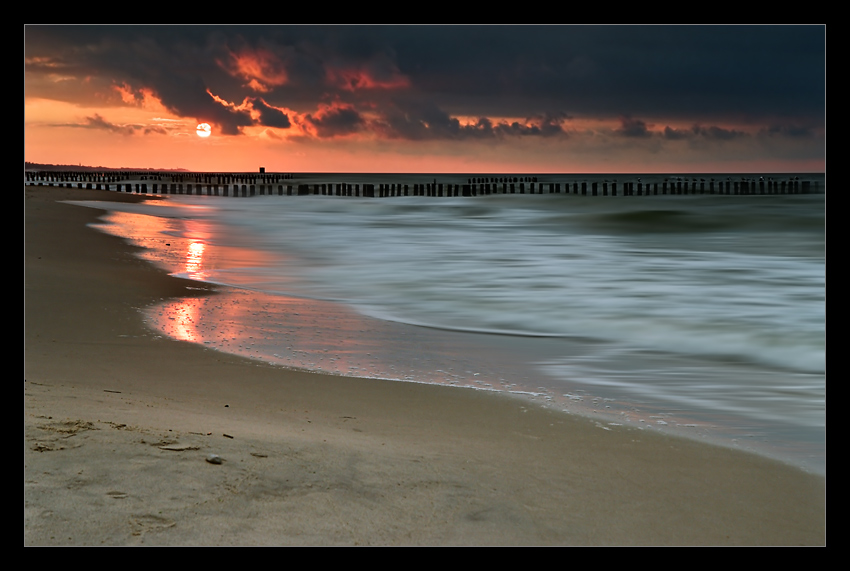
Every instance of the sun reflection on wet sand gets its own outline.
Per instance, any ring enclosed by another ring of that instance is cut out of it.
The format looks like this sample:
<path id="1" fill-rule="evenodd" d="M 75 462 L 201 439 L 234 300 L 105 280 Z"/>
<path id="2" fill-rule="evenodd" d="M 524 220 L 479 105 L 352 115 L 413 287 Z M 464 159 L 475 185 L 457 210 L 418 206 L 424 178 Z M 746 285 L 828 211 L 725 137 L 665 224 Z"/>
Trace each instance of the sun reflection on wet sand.
<path id="1" fill-rule="evenodd" d="M 184 219 L 133 212 L 131 207 L 139 205 L 126 205 L 118 203 L 102 203 L 104 208 L 124 208 L 125 210 L 111 210 L 101 222 L 93 226 L 105 232 L 125 239 L 133 245 L 143 248 L 138 255 L 171 273 L 189 273 L 194 279 L 203 279 L 203 272 L 226 268 L 261 267 L 269 263 L 269 255 L 255 249 L 247 249 L 221 244 L 213 224 L 203 219 Z M 97 205 L 94 200 L 88 205 Z"/>
<path id="2" fill-rule="evenodd" d="M 150 319 L 158 330 L 171 337 L 202 343 L 207 347 L 288 367 L 355 377 L 381 378 L 506 391 L 509 379 L 515 383 L 522 374 L 521 368 L 511 363 L 508 357 L 494 356 L 483 366 L 479 355 L 472 353 L 457 333 L 417 328 L 414 332 L 410 326 L 377 320 L 363 316 L 333 303 L 287 296 L 271 295 L 227 287 L 212 297 L 170 300 L 148 311 Z"/>
<path id="3" fill-rule="evenodd" d="M 193 298 L 184 298 L 177 303 L 172 305 L 159 315 L 158 323 L 159 329 L 171 337 L 180 340 L 200 343 L 204 342 L 203 338 L 198 332 L 196 325 L 199 319 L 200 309 L 199 299 Z"/>
<path id="4" fill-rule="evenodd" d="M 203 269 L 203 258 L 205 249 L 205 245 L 201 242 L 194 242 L 189 245 L 186 256 L 185 271 L 190 274 L 195 274 Z"/>

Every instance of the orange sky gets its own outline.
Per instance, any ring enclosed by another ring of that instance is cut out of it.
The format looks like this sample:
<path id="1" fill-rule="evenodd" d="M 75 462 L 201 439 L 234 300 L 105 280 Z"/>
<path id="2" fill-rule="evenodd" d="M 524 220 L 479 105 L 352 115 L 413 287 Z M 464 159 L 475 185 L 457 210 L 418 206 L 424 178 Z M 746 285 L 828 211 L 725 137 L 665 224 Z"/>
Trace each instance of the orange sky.
<path id="1" fill-rule="evenodd" d="M 674 156 L 665 157 L 670 149 L 649 150 L 620 143 L 615 154 L 610 153 L 614 136 L 604 134 L 616 128 L 616 121 L 575 121 L 576 141 L 552 145 L 550 141 L 499 142 L 474 147 L 453 141 L 410 142 L 406 141 L 388 141 L 357 134 L 328 141 L 319 141 L 285 130 L 262 127 L 247 127 L 241 136 L 224 136 L 213 125 L 213 136 L 204 139 L 196 135 L 197 120 L 178 117 L 164 108 L 152 95 L 140 106 L 116 107 L 87 107 L 43 99 L 25 99 L 25 158 L 30 162 L 130 168 L 182 168 L 195 171 L 255 171 L 262 165 L 269 172 L 617 172 L 732 172 L 741 171 L 788 172 L 788 162 L 784 157 L 736 161 L 734 148 L 722 156 L 703 154 L 682 144 Z M 794 162 L 796 171 L 823 171 L 823 158 Z"/>
<path id="2" fill-rule="evenodd" d="M 817 95 L 800 106 L 793 100 L 770 101 L 773 91 L 756 89 L 751 101 L 732 91 L 722 104 L 686 89 L 687 83 L 657 81 L 643 86 L 627 80 L 633 49 L 625 45 L 621 60 L 593 50 L 568 58 L 554 49 L 526 56 L 520 69 L 514 52 L 499 53 L 500 41 L 474 54 L 463 45 L 439 63 L 431 53 L 405 44 L 420 28 L 379 28 L 386 39 L 355 57 L 335 43 L 317 47 L 317 39 L 336 32 L 335 42 L 376 36 L 358 28 L 303 28 L 188 28 L 185 43 L 196 37 L 198 47 L 192 52 L 161 27 L 26 27 L 24 160 L 39 163 L 210 171 L 256 171 L 261 165 L 269 172 L 464 172 L 475 173 L 614 172 L 821 172 L 825 166 L 825 129 L 817 114 Z M 526 89 L 523 82 L 494 82 L 492 90 L 479 89 L 480 84 L 509 74 L 520 75 L 529 86 L 538 81 L 540 89 Z M 696 55 L 653 55 L 674 71 L 678 56 L 695 58 L 693 68 L 705 68 Z M 195 135 L 199 121 L 212 124 L 212 136 L 205 139 Z M 514 28 L 471 28 L 480 34 L 504 33 Z M 626 89 L 602 88 L 611 82 L 626 81 Z M 714 68 L 727 56 L 711 54 Z M 455 28 L 425 28 L 427 35 Z M 773 64 L 754 54 L 755 65 Z"/>

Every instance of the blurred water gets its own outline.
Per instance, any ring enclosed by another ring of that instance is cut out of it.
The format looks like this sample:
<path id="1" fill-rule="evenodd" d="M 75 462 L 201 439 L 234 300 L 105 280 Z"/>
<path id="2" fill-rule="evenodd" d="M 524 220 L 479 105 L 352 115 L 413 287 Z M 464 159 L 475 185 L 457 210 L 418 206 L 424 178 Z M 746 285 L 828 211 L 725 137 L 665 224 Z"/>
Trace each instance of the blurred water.
<path id="1" fill-rule="evenodd" d="M 191 312 L 206 325 L 197 341 L 245 354 L 244 331 L 254 328 L 251 356 L 337 373 L 465 385 L 539 395 L 552 405 L 608 414 L 608 421 L 688 431 L 776 455 L 819 472 L 825 468 L 825 274 L 824 195 L 595 197 L 558 194 L 363 199 L 322 196 L 259 196 L 248 199 L 175 195 L 157 204 L 121 208 L 154 215 L 161 225 L 155 230 L 129 229 L 135 223 L 114 214 L 112 231 L 133 238 L 173 272 L 186 277 L 240 288 L 242 299 L 232 298 L 228 311 L 201 300 Z M 292 321 L 293 313 L 315 311 L 293 300 L 317 300 L 377 319 L 382 324 L 364 333 L 362 324 L 312 325 Z M 296 350 L 316 356 L 336 351 L 334 359 L 292 361 L 298 339 L 312 339 L 309 348 Z M 174 306 L 157 310 L 164 331 L 179 310 Z M 366 365 L 365 356 L 383 365 Z"/>

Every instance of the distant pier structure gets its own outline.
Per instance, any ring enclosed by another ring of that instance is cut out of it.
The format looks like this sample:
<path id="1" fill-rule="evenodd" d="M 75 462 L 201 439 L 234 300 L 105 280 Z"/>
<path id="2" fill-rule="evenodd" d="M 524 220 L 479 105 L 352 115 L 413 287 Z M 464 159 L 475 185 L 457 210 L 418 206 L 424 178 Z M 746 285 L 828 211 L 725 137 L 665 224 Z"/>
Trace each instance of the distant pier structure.
<path id="1" fill-rule="evenodd" d="M 639 196 L 716 194 L 728 195 L 823 194 L 826 190 L 820 185 L 823 175 L 765 175 L 727 176 L 721 179 L 687 176 L 631 175 L 608 179 L 597 175 L 561 175 L 551 174 L 543 176 L 519 175 L 440 175 L 427 183 L 431 175 L 374 175 L 372 184 L 362 182 L 370 175 L 351 175 L 361 182 L 341 182 L 341 175 L 266 173 L 264 167 L 259 167 L 259 173 L 201 173 L 154 171 L 25 171 L 25 185 L 70 187 L 158 195 L 198 195 L 230 197 L 323 195 L 327 196 L 380 198 L 405 196 L 466 197 L 500 194 L 569 194 L 585 196 L 635 197 Z M 397 182 L 386 182 L 397 177 Z"/>

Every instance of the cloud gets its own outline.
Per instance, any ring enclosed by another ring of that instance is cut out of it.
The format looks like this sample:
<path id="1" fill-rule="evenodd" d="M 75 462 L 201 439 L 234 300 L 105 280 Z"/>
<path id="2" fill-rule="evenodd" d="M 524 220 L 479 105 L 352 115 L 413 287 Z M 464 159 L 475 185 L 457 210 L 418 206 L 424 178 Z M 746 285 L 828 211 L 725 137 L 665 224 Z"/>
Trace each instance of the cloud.
<path id="1" fill-rule="evenodd" d="M 251 98 L 250 101 L 252 108 L 259 113 L 259 117 L 256 122 L 260 125 L 277 128 L 288 129 L 292 126 L 289 116 L 283 110 L 270 106 L 261 98 Z"/>
<path id="2" fill-rule="evenodd" d="M 142 127 L 131 125 L 119 125 L 108 121 L 96 113 L 92 116 L 86 117 L 84 123 L 66 124 L 64 126 L 76 127 L 80 128 L 100 130 L 127 135 L 132 135 Z"/>
<path id="3" fill-rule="evenodd" d="M 788 137 L 798 139 L 814 138 L 816 135 L 816 130 L 813 126 L 807 125 L 781 124 L 772 124 L 760 131 L 760 135 L 771 137 Z"/>
<path id="4" fill-rule="evenodd" d="M 167 130 L 163 126 L 157 125 L 116 124 L 109 121 L 96 112 L 94 115 L 85 117 L 84 122 L 56 124 L 53 126 L 99 130 L 129 136 L 139 133 L 147 134 L 168 134 Z"/>
<path id="5" fill-rule="evenodd" d="M 512 138 L 530 136 L 548 137 L 566 134 L 562 125 L 567 118 L 565 113 L 546 114 L 530 118 L 523 121 L 495 121 L 487 117 L 482 117 L 462 123 L 457 117 L 453 117 L 433 103 L 400 103 L 385 111 L 371 125 L 375 132 L 384 138 L 413 140 L 472 140 Z"/>
<path id="6" fill-rule="evenodd" d="M 716 140 L 727 141 L 746 136 L 744 132 L 731 129 L 726 129 L 715 126 L 703 127 L 696 124 L 693 128 L 694 133 L 701 136 L 706 139 L 711 140 Z"/>
<path id="7" fill-rule="evenodd" d="M 260 133 L 249 125 L 280 129 L 298 127 L 305 135 L 321 139 L 359 135 L 393 140 L 495 142 L 581 139 L 568 117 L 581 117 L 581 125 L 608 125 L 619 117 L 615 129 L 587 127 L 588 139 L 595 133 L 619 136 L 594 138 L 595 144 L 648 147 L 647 142 L 690 141 L 692 149 L 715 150 L 721 145 L 700 143 L 744 140 L 743 124 L 768 147 L 795 142 L 800 147 L 825 137 L 825 26 L 136 26 L 122 26 L 25 26 L 25 98 L 65 101 L 113 117 L 103 106 L 165 107 L 153 113 L 213 123 L 222 134 Z M 118 133 L 142 133 L 139 127 L 111 124 L 94 114 L 85 127 Z"/>
<path id="8" fill-rule="evenodd" d="M 381 110 L 379 118 L 372 122 L 372 129 L 381 136 L 389 139 L 422 140 L 436 138 L 438 132 L 444 135 L 455 132 L 460 128 L 459 120 L 452 120 L 450 116 L 432 103 L 410 103 L 403 100 Z"/>
<path id="9" fill-rule="evenodd" d="M 625 137 L 636 138 L 647 138 L 652 136 L 651 132 L 649 131 L 645 122 L 637 119 L 634 119 L 629 116 L 620 116 L 621 126 L 616 132 L 618 134 Z"/>
<path id="10" fill-rule="evenodd" d="M 319 111 L 315 114 L 306 114 L 303 119 L 305 123 L 311 127 L 314 134 L 321 138 L 349 135 L 357 132 L 361 129 L 365 122 L 362 116 L 351 105 L 335 103 L 331 105 L 321 105 Z"/>
<path id="11" fill-rule="evenodd" d="M 693 132 L 689 130 L 674 129 L 669 126 L 666 126 L 663 133 L 664 138 L 668 140 L 681 140 L 690 138 L 693 134 Z"/>
<path id="12" fill-rule="evenodd" d="M 167 130 L 160 126 L 149 126 L 144 128 L 144 135 L 153 134 L 159 134 L 164 135 L 168 134 Z"/>
<path id="13" fill-rule="evenodd" d="M 185 94 L 171 94 L 167 97 L 162 97 L 163 103 L 180 117 L 192 117 L 200 121 L 217 125 L 223 135 L 241 135 L 241 128 L 255 124 L 247 106 L 234 104 L 212 93 L 209 89 L 205 89 L 205 96 L 196 96 L 195 90 L 201 88 L 201 84 L 196 84 Z"/>
<path id="14" fill-rule="evenodd" d="M 265 93 L 270 91 L 274 87 L 286 84 L 288 80 L 288 75 L 282 61 L 273 53 L 269 50 L 260 48 L 254 49 L 245 46 L 237 52 L 229 51 L 226 58 L 216 60 L 219 66 L 232 76 L 245 80 L 245 86 L 249 87 L 252 91 Z"/>
<path id="15" fill-rule="evenodd" d="M 689 129 L 676 129 L 666 126 L 663 132 L 663 137 L 668 140 L 681 140 L 685 139 L 692 140 L 697 138 L 706 140 L 723 141 L 729 141 L 748 136 L 746 132 L 733 129 L 728 129 L 716 126 L 710 126 L 706 127 L 699 125 L 695 125 Z"/>
<path id="16" fill-rule="evenodd" d="M 91 90 L 99 85 L 98 77 L 159 93 L 165 104 L 180 111 L 191 107 L 189 98 L 201 105 L 206 88 L 236 102 L 261 92 L 269 105 L 306 110 L 324 98 L 381 91 L 407 92 L 413 100 L 428 100 L 458 116 L 530 117 L 549 107 L 584 116 L 616 116 L 627 102 L 632 115 L 692 120 L 696 114 L 713 124 L 733 114 L 750 117 L 806 117 L 820 121 L 825 109 L 825 27 L 819 26 L 553 26 L 27 26 L 25 36 L 25 70 L 30 87 L 55 97 L 84 96 L 66 88 L 63 93 L 49 89 L 55 80 L 92 78 Z M 191 94 L 178 99 L 177 86 L 189 87 Z M 788 89 L 776 89 L 777 82 L 792 82 Z"/>
<path id="17" fill-rule="evenodd" d="M 408 79 L 400 76 L 398 77 L 380 78 L 370 74 L 368 70 L 347 69 L 349 70 L 328 70 L 328 82 L 332 85 L 347 91 L 352 91 L 376 89 L 400 89 L 409 87 L 410 83 Z"/>
<path id="18" fill-rule="evenodd" d="M 505 122 L 500 123 L 493 129 L 496 133 L 506 136 L 536 136 L 549 137 L 562 135 L 566 135 L 562 125 L 567 118 L 566 114 L 561 113 L 552 115 L 548 114 L 528 119 L 525 123 L 521 124 L 515 121 L 509 125 Z"/>
<path id="19" fill-rule="evenodd" d="M 409 77 L 401 73 L 391 55 L 380 52 L 373 55 L 364 61 L 350 62 L 344 62 L 330 61 L 325 63 L 326 80 L 328 85 L 346 91 L 353 92 L 363 90 L 397 90 L 411 88 L 411 81 Z"/>

